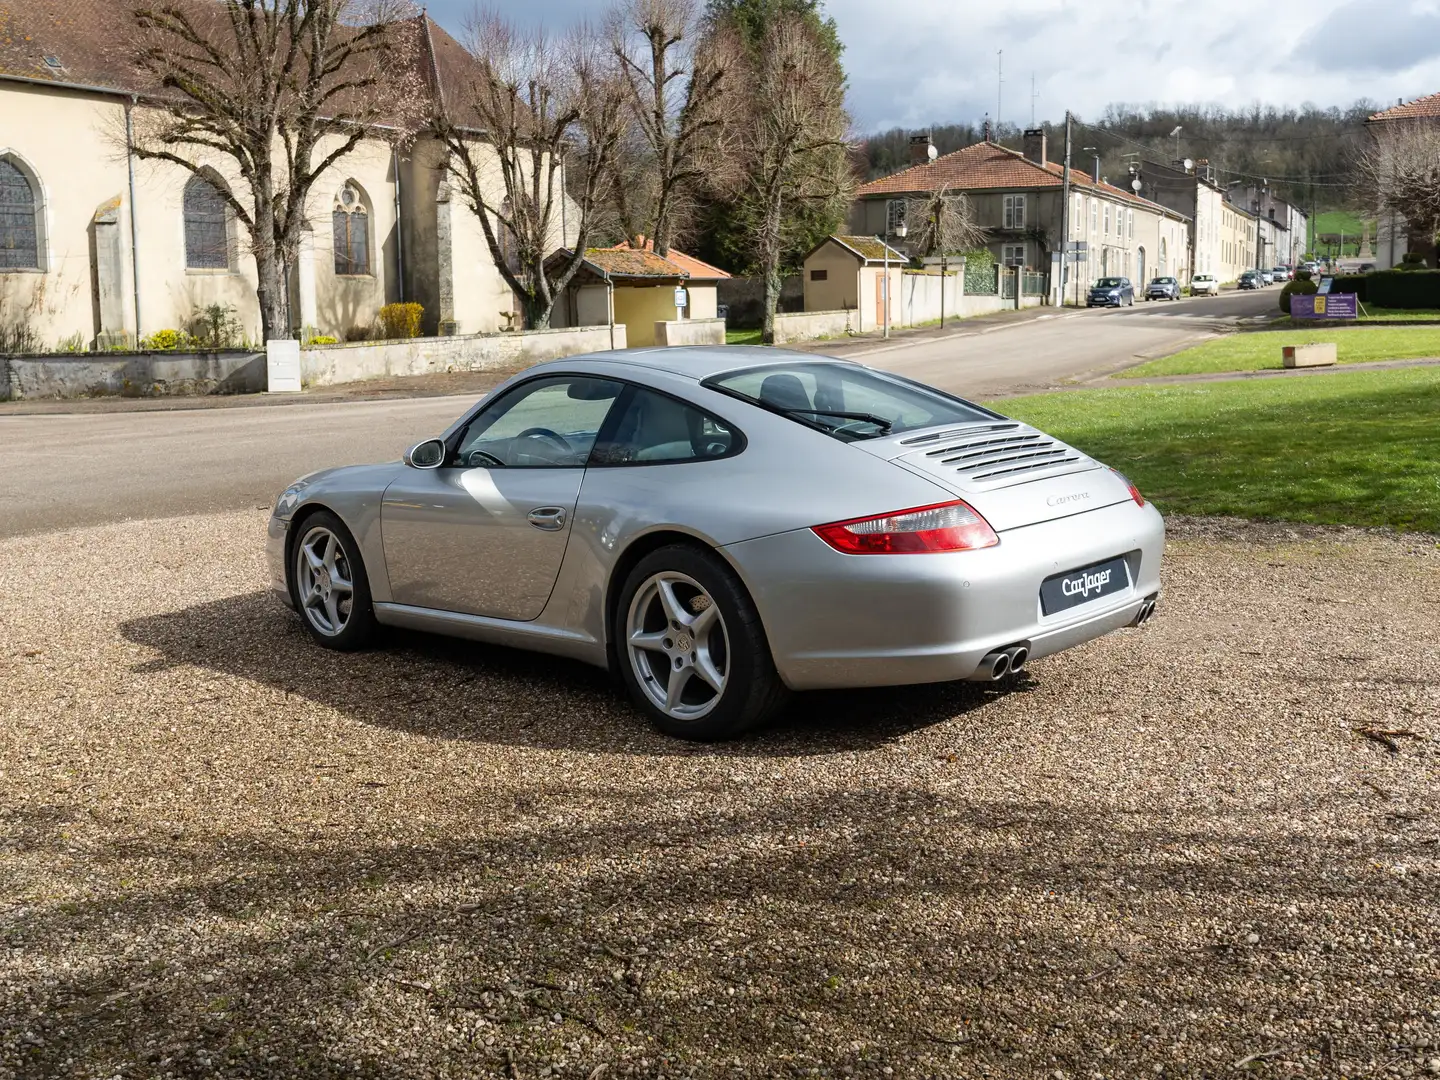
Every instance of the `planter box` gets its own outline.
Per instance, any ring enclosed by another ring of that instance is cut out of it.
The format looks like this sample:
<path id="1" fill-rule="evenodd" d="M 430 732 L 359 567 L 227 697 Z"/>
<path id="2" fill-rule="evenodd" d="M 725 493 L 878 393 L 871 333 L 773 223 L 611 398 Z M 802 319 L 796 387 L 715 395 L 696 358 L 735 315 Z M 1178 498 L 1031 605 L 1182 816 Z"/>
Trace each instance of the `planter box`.
<path id="1" fill-rule="evenodd" d="M 1284 368 L 1303 368 L 1335 365 L 1337 361 L 1337 347 L 1335 343 L 1322 343 L 1298 346 L 1287 346 L 1282 349 Z"/>

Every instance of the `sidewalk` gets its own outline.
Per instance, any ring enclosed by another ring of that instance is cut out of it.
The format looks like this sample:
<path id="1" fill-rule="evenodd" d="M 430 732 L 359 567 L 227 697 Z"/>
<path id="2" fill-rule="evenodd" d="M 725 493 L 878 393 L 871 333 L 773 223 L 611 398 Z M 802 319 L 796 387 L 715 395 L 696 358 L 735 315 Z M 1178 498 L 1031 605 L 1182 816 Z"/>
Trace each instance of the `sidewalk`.
<path id="1" fill-rule="evenodd" d="M 450 396 L 480 396 L 522 368 L 399 377 L 386 377 L 285 394 L 225 394 L 145 398 L 103 397 L 72 399 L 25 399 L 0 403 L 0 417 L 59 414 L 93 414 L 322 404 Z M 784 348 L 849 359 L 955 337 L 969 337 L 1048 318 L 1062 317 L 1076 313 L 1066 309 L 1040 307 L 992 314 L 947 323 L 943 329 L 938 326 L 893 330 L 888 342 L 878 333 L 826 340 L 795 343 Z"/>

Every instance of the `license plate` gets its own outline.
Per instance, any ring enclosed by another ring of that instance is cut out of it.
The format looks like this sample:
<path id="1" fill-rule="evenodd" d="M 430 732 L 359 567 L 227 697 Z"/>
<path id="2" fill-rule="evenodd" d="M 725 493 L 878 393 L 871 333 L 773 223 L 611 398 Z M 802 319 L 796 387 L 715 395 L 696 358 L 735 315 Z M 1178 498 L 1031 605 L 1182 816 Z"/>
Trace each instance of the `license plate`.
<path id="1" fill-rule="evenodd" d="M 1129 586 L 1128 571 L 1126 561 L 1118 557 L 1097 564 L 1051 576 L 1042 583 L 1040 592 L 1042 612 L 1049 615 L 1125 591 Z"/>

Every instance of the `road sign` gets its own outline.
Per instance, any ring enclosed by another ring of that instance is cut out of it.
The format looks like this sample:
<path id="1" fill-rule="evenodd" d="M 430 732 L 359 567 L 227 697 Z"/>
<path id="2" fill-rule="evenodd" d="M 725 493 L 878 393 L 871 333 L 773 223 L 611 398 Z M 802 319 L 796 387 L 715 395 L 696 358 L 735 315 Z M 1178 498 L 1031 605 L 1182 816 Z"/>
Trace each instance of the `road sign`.
<path id="1" fill-rule="evenodd" d="M 1066 245 L 1067 252 L 1084 252 L 1088 250 L 1088 241 L 1073 241 Z"/>
<path id="2" fill-rule="evenodd" d="M 686 308 L 688 304 L 688 297 L 686 289 L 682 287 L 676 287 L 674 291 L 674 301 L 676 308 L 682 310 Z"/>

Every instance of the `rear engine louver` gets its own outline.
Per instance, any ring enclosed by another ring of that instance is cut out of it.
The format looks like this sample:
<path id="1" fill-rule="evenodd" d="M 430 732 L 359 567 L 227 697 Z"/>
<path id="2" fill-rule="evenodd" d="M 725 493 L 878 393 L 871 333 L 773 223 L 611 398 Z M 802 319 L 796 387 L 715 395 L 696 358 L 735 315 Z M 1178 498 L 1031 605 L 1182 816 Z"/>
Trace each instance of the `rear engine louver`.
<path id="1" fill-rule="evenodd" d="M 924 456 L 939 466 L 953 466 L 960 476 L 975 482 L 1004 479 L 1023 473 L 1076 463 L 1082 459 L 1078 452 L 1039 432 L 1022 430 L 1019 424 L 992 426 L 982 430 L 969 432 L 962 438 L 926 452 Z"/>

